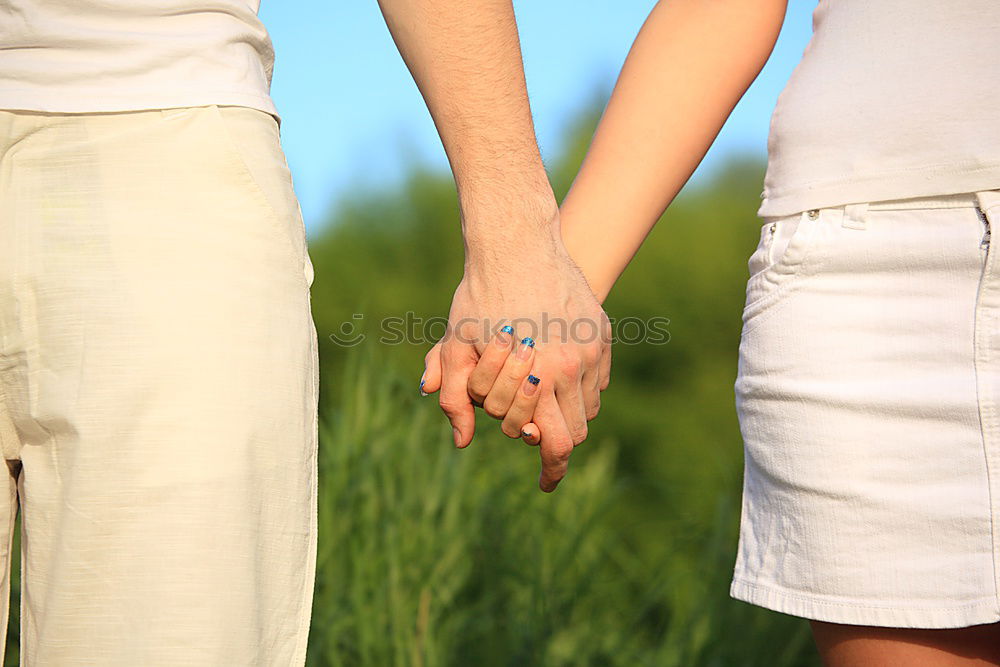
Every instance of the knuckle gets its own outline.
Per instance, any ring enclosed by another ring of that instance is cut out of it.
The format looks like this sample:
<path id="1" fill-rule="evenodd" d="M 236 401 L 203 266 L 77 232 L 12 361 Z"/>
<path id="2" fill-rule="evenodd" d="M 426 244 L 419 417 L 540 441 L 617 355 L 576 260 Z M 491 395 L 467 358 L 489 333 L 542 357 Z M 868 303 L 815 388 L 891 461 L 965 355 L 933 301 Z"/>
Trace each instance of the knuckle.
<path id="1" fill-rule="evenodd" d="M 461 411 L 463 406 L 459 403 L 449 398 L 441 398 L 439 401 L 439 406 L 444 413 L 450 417 L 457 416 Z"/>
<path id="2" fill-rule="evenodd" d="M 573 451 L 574 444 L 570 436 L 558 436 L 552 444 L 550 455 L 550 464 L 558 466 L 565 465 L 568 461 Z"/>
<path id="3" fill-rule="evenodd" d="M 570 379 L 576 378 L 579 374 L 581 367 L 581 363 L 580 358 L 569 356 L 562 359 L 561 371 L 564 376 Z"/>
<path id="4" fill-rule="evenodd" d="M 501 430 L 503 434 L 510 438 L 515 439 L 520 437 L 520 429 L 515 427 L 510 421 L 505 420 L 501 425 Z"/>
<path id="5" fill-rule="evenodd" d="M 528 374 L 528 365 L 524 362 L 518 362 L 517 364 L 505 366 L 501 373 L 500 383 L 515 386 Z"/>
<path id="6" fill-rule="evenodd" d="M 581 444 L 588 437 L 589 430 L 585 423 L 581 425 L 573 427 L 571 431 L 571 437 L 574 446 Z"/>
<path id="7" fill-rule="evenodd" d="M 568 464 L 570 453 L 573 449 L 571 444 L 566 452 L 553 457 L 548 463 L 546 470 L 549 476 L 558 479 L 564 474 Z"/>
<path id="8" fill-rule="evenodd" d="M 467 389 L 471 398 L 477 402 L 482 403 L 488 393 L 486 389 L 484 389 L 481 382 L 475 381 L 470 381 Z"/>
<path id="9" fill-rule="evenodd" d="M 602 354 L 601 346 L 597 344 L 589 344 L 583 348 L 583 358 L 588 367 L 596 366 L 600 361 Z"/>
<path id="10" fill-rule="evenodd" d="M 497 400 L 492 399 L 488 396 L 483 403 L 483 409 L 488 415 L 496 419 L 501 419 L 505 416 L 506 411 Z"/>

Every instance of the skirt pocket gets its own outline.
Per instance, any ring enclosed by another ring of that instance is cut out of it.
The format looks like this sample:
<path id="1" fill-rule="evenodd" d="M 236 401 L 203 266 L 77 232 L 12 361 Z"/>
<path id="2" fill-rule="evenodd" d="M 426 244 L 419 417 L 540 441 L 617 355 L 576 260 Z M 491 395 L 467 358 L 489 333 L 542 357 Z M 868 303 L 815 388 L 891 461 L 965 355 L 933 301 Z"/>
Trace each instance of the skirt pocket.
<path id="1" fill-rule="evenodd" d="M 764 218 L 757 247 L 748 259 L 749 278 L 746 287 L 746 300 L 742 315 L 744 335 L 764 313 L 772 311 L 779 303 L 781 299 L 796 283 L 814 247 L 824 211 L 812 210 L 794 215 Z"/>

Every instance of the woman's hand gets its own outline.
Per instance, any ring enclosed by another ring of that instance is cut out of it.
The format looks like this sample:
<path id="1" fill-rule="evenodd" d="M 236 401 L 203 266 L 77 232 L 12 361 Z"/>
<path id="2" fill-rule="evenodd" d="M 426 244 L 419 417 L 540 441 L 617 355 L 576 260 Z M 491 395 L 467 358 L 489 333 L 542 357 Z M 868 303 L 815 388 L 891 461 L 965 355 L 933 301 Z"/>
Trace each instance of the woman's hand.
<path id="1" fill-rule="evenodd" d="M 541 380 L 533 366 L 535 349 L 535 342 L 528 336 L 518 342 L 512 325 L 505 325 L 493 338 L 484 351 L 469 380 L 470 396 L 487 414 L 502 421 L 501 431 L 510 438 L 522 437 L 522 427 L 531 422 L 540 394 L 539 387 Z M 428 369 L 420 391 L 425 395 L 431 391 L 436 391 L 440 383 L 439 344 L 427 355 Z M 538 444 L 537 437 L 532 444 Z"/>
<path id="2" fill-rule="evenodd" d="M 502 421 L 500 430 L 510 438 L 521 438 L 528 444 L 539 445 L 540 433 L 538 427 L 531 421 L 539 399 L 541 379 L 533 368 L 535 344 L 531 338 L 525 338 L 518 342 L 513 327 L 507 324 L 494 337 L 486 347 L 469 380 L 470 396 L 478 395 L 482 398 L 473 399 L 487 414 Z M 425 396 L 438 390 L 440 386 L 440 342 L 432 348 L 425 359 L 427 367 L 420 386 L 420 393 Z"/>
<path id="3" fill-rule="evenodd" d="M 535 349 L 535 343 L 531 337 L 525 337 L 517 343 L 514 326 L 506 325 L 494 337 L 483 353 L 476 367 L 470 376 L 468 385 L 470 397 L 483 407 L 484 411 L 492 417 L 502 420 L 501 431 L 510 438 L 519 438 L 522 426 L 531 421 L 540 395 L 539 391 L 540 377 L 532 373 Z"/>

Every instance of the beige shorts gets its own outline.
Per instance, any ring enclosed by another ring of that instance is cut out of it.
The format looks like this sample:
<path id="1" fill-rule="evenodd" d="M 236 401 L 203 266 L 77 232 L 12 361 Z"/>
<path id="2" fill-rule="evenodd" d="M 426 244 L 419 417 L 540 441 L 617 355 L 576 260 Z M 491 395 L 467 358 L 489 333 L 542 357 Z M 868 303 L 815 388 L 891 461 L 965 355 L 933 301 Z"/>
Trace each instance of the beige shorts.
<path id="1" fill-rule="evenodd" d="M 891 627 L 946 628 L 1000 622 L 1000 261 L 992 230 L 1000 221 L 1000 192 L 988 191 L 940 197 L 833 207 L 764 220 L 759 244 L 751 256 L 735 393 L 745 452 L 742 518 L 731 593 L 732 597 L 795 616 L 837 623 Z"/>
<path id="2" fill-rule="evenodd" d="M 0 497 L 0 514 L 6 522 L 0 642 L 8 619 L 10 547 L 16 511 L 22 511 L 21 664 L 63 666 L 304 665 L 316 560 L 318 358 L 309 298 L 313 275 L 300 211 L 273 117 L 254 108 L 213 106 L 80 115 L 0 110 L 0 441 L 8 472 Z"/>

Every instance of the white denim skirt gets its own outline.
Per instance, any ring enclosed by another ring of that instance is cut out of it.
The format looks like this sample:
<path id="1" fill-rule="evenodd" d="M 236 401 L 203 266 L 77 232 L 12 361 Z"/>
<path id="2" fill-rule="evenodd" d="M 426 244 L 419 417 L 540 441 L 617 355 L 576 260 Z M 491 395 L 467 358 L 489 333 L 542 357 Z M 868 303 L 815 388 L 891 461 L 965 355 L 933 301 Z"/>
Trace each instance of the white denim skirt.
<path id="1" fill-rule="evenodd" d="M 990 243 L 990 227 L 1000 221 L 1000 190 L 925 199 L 850 205 L 764 219 L 758 246 L 750 257 L 735 395 L 745 455 L 740 534 L 730 594 L 734 598 L 791 615 L 828 622 L 889 627 L 946 628 L 1000 622 L 1000 261 Z"/>

